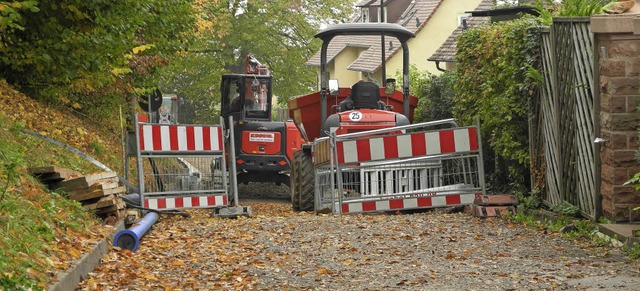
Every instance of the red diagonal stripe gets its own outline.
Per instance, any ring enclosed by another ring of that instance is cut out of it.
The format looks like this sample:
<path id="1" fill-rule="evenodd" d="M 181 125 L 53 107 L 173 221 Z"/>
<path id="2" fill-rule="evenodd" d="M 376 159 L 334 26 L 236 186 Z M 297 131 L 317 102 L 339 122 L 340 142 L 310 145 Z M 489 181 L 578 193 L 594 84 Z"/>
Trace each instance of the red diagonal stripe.
<path id="1" fill-rule="evenodd" d="M 169 131 L 170 145 L 170 149 L 176 151 L 179 149 L 178 140 L 178 130 L 177 126 L 169 126 Z"/>
<path id="2" fill-rule="evenodd" d="M 343 142 L 338 142 L 336 143 L 336 147 L 338 158 L 338 163 L 343 164 L 345 160 L 344 159 L 344 149 Z"/>
<path id="3" fill-rule="evenodd" d="M 413 156 L 421 156 L 426 155 L 426 138 L 424 133 L 417 133 L 411 135 L 411 139 L 412 153 Z"/>
<path id="4" fill-rule="evenodd" d="M 376 209 L 376 205 L 375 201 L 369 201 L 365 202 L 362 202 L 362 210 L 365 211 L 375 211 Z"/>
<path id="5" fill-rule="evenodd" d="M 455 152 L 455 143 L 454 134 L 453 130 L 445 130 L 439 132 L 441 149 L 441 153 L 451 153 Z"/>
<path id="6" fill-rule="evenodd" d="M 176 208 L 180 208 L 184 207 L 184 198 L 175 198 L 175 206 Z"/>
<path id="7" fill-rule="evenodd" d="M 391 200 L 389 201 L 389 205 L 390 209 L 400 209 L 404 208 L 404 200 L 400 199 L 396 200 Z"/>
<path id="8" fill-rule="evenodd" d="M 157 199 L 158 210 L 159 209 L 165 209 L 167 207 L 166 204 L 166 199 L 162 198 L 163 199 Z"/>
<path id="9" fill-rule="evenodd" d="M 194 127 L 192 126 L 186 126 L 187 144 L 187 150 L 191 151 L 195 150 L 195 140 Z"/>
<path id="10" fill-rule="evenodd" d="M 208 151 L 212 150 L 211 143 L 211 131 L 216 129 L 208 126 L 204 126 L 203 128 L 202 126 L 203 142 L 203 150 Z"/>
<path id="11" fill-rule="evenodd" d="M 217 150 L 221 150 L 223 149 L 223 145 L 222 128 L 220 127 L 216 127 L 216 132 L 218 136 L 218 146 Z M 225 203 L 226 205 L 226 202 Z"/>
<path id="12" fill-rule="evenodd" d="M 451 196 L 446 196 L 446 204 L 449 205 L 461 204 L 461 199 L 460 195 L 449 195 Z"/>
<path id="13" fill-rule="evenodd" d="M 431 197 L 421 197 L 417 199 L 417 205 L 420 207 L 428 207 L 432 206 L 432 201 Z"/>
<path id="14" fill-rule="evenodd" d="M 349 204 L 344 203 L 341 205 L 342 213 L 348 213 L 349 211 Z"/>
<path id="15" fill-rule="evenodd" d="M 138 150 L 143 150 L 144 148 L 145 143 L 144 142 L 144 133 L 143 126 L 141 125 L 138 126 L 139 132 L 140 149 Z M 147 208 L 146 206 L 145 208 Z"/>
<path id="16" fill-rule="evenodd" d="M 367 161 L 371 160 L 371 155 L 369 139 L 364 139 L 362 140 L 356 140 L 356 146 L 358 158 L 358 161 Z"/>
<path id="17" fill-rule="evenodd" d="M 470 150 L 474 151 L 479 149 L 478 147 L 477 132 L 477 128 L 473 127 L 474 128 L 469 128 L 469 136 Z"/>
<path id="18" fill-rule="evenodd" d="M 216 196 L 208 196 L 207 199 L 207 206 L 211 206 L 216 204 L 215 201 Z"/>
<path id="19" fill-rule="evenodd" d="M 158 150 L 162 150 L 162 139 L 161 135 L 160 126 L 152 126 L 152 134 L 153 146 L 153 150 L 158 151 Z"/>
<path id="20" fill-rule="evenodd" d="M 384 150 L 384 155 L 385 159 L 387 159 L 398 158 L 398 150 L 397 137 L 395 136 L 388 136 L 383 138 Z"/>
<path id="21" fill-rule="evenodd" d="M 192 207 L 196 207 L 200 206 L 200 202 L 198 197 L 191 197 L 192 205 Z"/>

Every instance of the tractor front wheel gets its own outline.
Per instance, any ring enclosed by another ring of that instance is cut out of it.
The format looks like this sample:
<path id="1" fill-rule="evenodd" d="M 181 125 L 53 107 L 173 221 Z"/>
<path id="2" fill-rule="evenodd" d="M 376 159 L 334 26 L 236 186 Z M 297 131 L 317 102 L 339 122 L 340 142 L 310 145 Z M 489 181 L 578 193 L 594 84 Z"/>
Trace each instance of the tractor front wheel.
<path id="1" fill-rule="evenodd" d="M 297 177 L 299 193 L 299 205 L 300 211 L 314 211 L 315 181 L 315 171 L 313 165 L 311 154 L 300 150 L 301 153 L 298 157 L 297 164 L 296 166 L 298 170 L 297 172 L 298 176 Z"/>

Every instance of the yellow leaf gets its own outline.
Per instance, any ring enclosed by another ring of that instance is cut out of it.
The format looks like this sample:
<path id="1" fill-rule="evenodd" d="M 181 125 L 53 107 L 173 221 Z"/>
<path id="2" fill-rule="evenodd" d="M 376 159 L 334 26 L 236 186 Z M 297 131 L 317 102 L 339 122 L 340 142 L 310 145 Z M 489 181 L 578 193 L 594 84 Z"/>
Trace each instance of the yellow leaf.
<path id="1" fill-rule="evenodd" d="M 330 270 L 326 268 L 319 268 L 316 272 L 317 274 L 324 275 L 330 275 L 334 273 Z"/>
<path id="2" fill-rule="evenodd" d="M 146 50 L 155 47 L 153 44 L 146 44 L 148 45 L 143 45 L 136 47 L 133 48 L 132 51 L 134 54 L 138 54 L 138 53 Z"/>
<path id="3" fill-rule="evenodd" d="M 81 108 L 81 105 L 79 103 L 75 102 L 74 102 L 72 106 L 74 107 L 72 108 L 79 109 Z"/>
<path id="4" fill-rule="evenodd" d="M 76 127 L 76 131 L 80 134 L 83 135 L 81 134 L 85 134 L 85 132 L 82 128 L 78 127 L 77 129 Z"/>
<path id="5" fill-rule="evenodd" d="M 152 280 L 158 280 L 155 276 L 148 274 L 143 274 L 139 276 L 143 278 L 145 279 Z"/>
<path id="6" fill-rule="evenodd" d="M 171 265 L 174 267 L 179 267 L 186 266 L 186 264 L 182 261 L 174 261 Z"/>

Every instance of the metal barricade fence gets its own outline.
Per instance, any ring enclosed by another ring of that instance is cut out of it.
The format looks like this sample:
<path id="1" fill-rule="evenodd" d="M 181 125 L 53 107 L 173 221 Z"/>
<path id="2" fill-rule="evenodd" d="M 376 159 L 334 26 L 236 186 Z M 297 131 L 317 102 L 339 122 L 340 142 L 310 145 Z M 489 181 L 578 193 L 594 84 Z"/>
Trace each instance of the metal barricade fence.
<path id="1" fill-rule="evenodd" d="M 342 135 L 320 139 L 314 143 L 314 161 L 316 172 L 315 202 L 316 210 L 329 209 L 334 213 L 352 213 L 402 210 L 465 205 L 472 204 L 477 193 L 485 194 L 484 176 L 479 126 L 465 127 L 458 127 L 452 119 L 443 120 L 387 129 Z M 450 127 L 443 129 L 432 129 L 445 125 Z"/>
<path id="2" fill-rule="evenodd" d="M 136 141 L 139 191 L 142 207 L 159 210 L 167 210 L 189 208 L 210 208 L 227 206 L 229 187 L 226 164 L 223 121 L 218 125 L 179 125 L 139 123 L 136 115 Z"/>

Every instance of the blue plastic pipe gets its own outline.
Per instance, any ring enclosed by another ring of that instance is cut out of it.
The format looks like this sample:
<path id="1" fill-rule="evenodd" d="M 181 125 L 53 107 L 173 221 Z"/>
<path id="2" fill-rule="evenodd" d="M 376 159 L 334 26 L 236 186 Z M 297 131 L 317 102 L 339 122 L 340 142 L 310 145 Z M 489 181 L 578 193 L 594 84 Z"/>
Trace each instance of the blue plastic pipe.
<path id="1" fill-rule="evenodd" d="M 119 231 L 114 238 L 114 245 L 124 249 L 128 249 L 134 252 L 139 248 L 140 240 L 157 220 L 159 216 L 156 212 L 149 212 L 141 219 L 136 223 L 129 228 Z"/>

